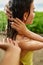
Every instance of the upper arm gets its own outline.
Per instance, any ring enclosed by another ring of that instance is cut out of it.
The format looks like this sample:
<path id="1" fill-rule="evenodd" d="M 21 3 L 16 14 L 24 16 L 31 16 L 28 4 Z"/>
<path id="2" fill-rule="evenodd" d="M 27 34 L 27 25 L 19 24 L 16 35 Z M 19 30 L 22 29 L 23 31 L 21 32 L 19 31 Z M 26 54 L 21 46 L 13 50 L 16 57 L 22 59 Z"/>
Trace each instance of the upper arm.
<path id="1" fill-rule="evenodd" d="M 28 41 L 21 41 L 19 44 L 19 46 L 23 49 L 31 51 L 34 50 L 32 51 L 37 50 L 38 50 L 43 48 L 43 43 L 38 41 L 32 40 Z"/>
<path id="2" fill-rule="evenodd" d="M 26 40 L 22 40 L 17 44 L 19 45 L 21 49 L 27 49 L 29 46 L 29 42 L 26 41 Z"/>
<path id="3" fill-rule="evenodd" d="M 42 42 L 41 42 L 34 40 L 27 38 L 18 39 L 20 38 L 17 39 L 19 40 L 18 45 L 19 45 L 21 49 L 30 50 L 38 50 L 42 48 L 43 48 L 43 46 Z"/>

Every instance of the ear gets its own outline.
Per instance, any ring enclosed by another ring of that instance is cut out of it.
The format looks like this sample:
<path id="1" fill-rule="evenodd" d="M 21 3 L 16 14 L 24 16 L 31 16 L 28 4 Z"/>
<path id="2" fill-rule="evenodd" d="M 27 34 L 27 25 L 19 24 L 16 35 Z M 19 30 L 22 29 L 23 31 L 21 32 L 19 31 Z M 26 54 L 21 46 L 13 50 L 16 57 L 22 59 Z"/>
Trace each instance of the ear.
<path id="1" fill-rule="evenodd" d="M 26 21 L 28 17 L 28 12 L 25 12 L 23 16 L 23 20 Z"/>

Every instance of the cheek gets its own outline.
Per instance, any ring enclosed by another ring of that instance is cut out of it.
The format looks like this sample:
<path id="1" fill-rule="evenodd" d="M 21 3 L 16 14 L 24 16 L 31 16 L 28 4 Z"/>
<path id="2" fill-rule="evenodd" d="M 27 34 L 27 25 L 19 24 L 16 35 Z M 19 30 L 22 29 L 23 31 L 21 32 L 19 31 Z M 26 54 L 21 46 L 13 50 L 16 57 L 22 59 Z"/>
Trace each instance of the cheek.
<path id="1" fill-rule="evenodd" d="M 35 13 L 33 13 L 33 20 L 35 16 Z"/>
<path id="2" fill-rule="evenodd" d="M 33 22 L 33 18 L 34 20 L 35 13 L 31 13 L 28 18 L 26 22 L 28 24 L 32 24 Z"/>
<path id="3" fill-rule="evenodd" d="M 35 15 L 35 13 L 32 13 L 31 16 L 31 20 L 34 19 Z"/>
<path id="4" fill-rule="evenodd" d="M 31 17 L 30 20 L 30 24 L 34 23 L 33 22 L 34 16 L 35 18 L 35 13 L 32 13 L 30 17 Z"/>

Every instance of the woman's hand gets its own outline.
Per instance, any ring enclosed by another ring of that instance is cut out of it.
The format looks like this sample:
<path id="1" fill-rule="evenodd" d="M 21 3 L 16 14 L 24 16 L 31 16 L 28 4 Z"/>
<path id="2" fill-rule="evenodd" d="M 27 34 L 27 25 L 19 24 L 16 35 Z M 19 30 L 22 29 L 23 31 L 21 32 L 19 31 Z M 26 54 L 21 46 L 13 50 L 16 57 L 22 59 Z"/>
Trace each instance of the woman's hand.
<path id="1" fill-rule="evenodd" d="M 11 27 L 17 30 L 19 34 L 20 34 L 24 35 L 27 29 L 25 24 L 19 19 L 17 18 L 13 18 L 12 16 L 12 12 L 8 9 L 10 8 L 6 7 L 6 14 L 8 18 L 8 19 L 12 21 L 11 23 Z"/>
<path id="2" fill-rule="evenodd" d="M 19 46 L 17 41 L 15 40 L 13 40 L 9 38 L 7 38 L 7 42 L 9 43 L 9 47 L 8 50 L 11 49 L 19 49 L 17 50 L 21 51 L 21 48 Z"/>
<path id="3" fill-rule="evenodd" d="M 19 34 L 20 34 L 24 35 L 27 29 L 26 26 L 20 19 L 16 18 L 17 19 L 11 18 L 13 19 L 10 18 L 11 21 L 15 21 L 13 22 L 11 22 L 11 27 L 17 30 Z"/>
<path id="4" fill-rule="evenodd" d="M 14 41 L 11 39 L 7 38 L 7 39 L 2 41 L 2 43 L 0 40 L 0 48 L 4 50 L 6 50 L 12 47 L 14 48 L 14 46 L 19 47 L 16 41 Z"/>

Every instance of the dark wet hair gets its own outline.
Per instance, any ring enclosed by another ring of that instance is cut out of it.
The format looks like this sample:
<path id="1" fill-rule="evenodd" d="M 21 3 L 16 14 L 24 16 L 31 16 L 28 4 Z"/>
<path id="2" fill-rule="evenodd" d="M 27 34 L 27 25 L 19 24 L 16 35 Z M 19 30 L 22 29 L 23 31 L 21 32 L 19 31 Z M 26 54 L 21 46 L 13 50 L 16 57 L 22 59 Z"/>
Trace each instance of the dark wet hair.
<path id="1" fill-rule="evenodd" d="M 12 14 L 13 18 L 17 18 L 16 17 L 22 20 L 23 16 L 23 15 L 25 12 L 29 12 L 30 14 L 30 10 L 31 2 L 32 4 L 33 0 L 10 0 L 9 3 L 9 8 L 12 12 Z M 7 37 L 11 38 L 12 39 L 16 39 L 16 36 L 18 33 L 15 29 L 11 28 L 11 24 L 9 23 L 12 21 L 8 20 L 7 33 Z"/>

